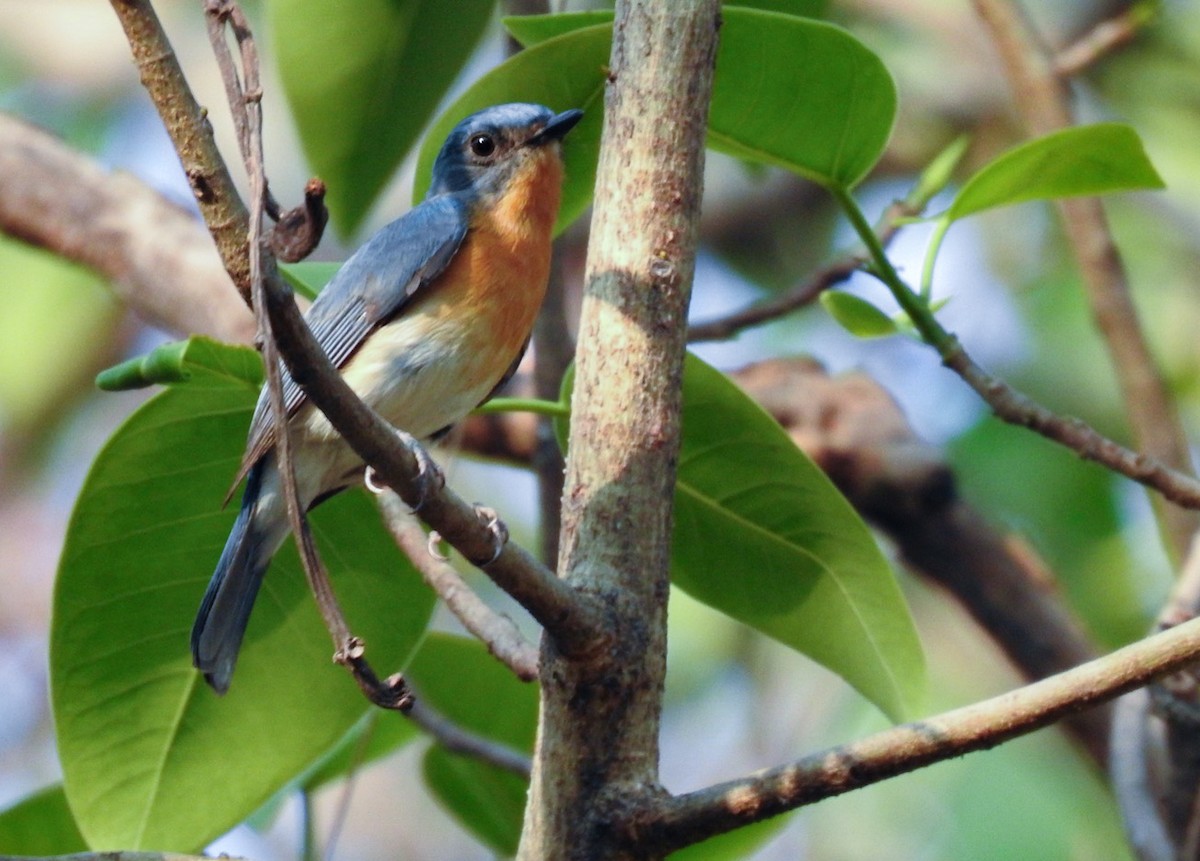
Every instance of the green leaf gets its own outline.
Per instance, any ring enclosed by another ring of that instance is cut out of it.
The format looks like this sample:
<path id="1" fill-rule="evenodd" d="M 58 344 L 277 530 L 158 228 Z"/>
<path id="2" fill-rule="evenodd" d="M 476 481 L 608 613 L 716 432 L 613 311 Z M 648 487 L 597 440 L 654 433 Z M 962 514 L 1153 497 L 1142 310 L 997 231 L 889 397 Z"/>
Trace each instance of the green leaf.
<path id="1" fill-rule="evenodd" d="M 530 48 L 552 38 L 585 28 L 600 25 L 611 25 L 614 15 L 613 10 L 591 10 L 585 11 L 503 17 L 501 22 L 511 36 L 526 49 Z"/>
<path id="2" fill-rule="evenodd" d="M 896 322 L 873 304 L 858 296 L 840 291 L 826 290 L 820 294 L 820 302 L 835 320 L 851 334 L 861 338 L 876 338 L 895 334 L 899 331 Z"/>
<path id="3" fill-rule="evenodd" d="M 267 6 L 282 81 L 308 161 L 328 185 L 326 203 L 340 234 L 353 233 L 469 58 L 491 18 L 494 0 L 458 0 L 451 4 L 429 0 L 273 0 Z"/>
<path id="4" fill-rule="evenodd" d="M 0 813 L 0 856 L 41 856 L 64 855 L 86 851 L 88 847 L 75 823 L 61 784 L 57 784 L 35 793 Z"/>
<path id="5" fill-rule="evenodd" d="M 260 385 L 262 377 L 262 365 L 257 352 L 242 349 L 234 351 L 223 344 L 203 337 L 194 337 L 187 340 L 166 343 L 156 348 L 146 355 L 132 358 L 102 372 L 96 378 L 96 385 L 103 390 L 112 391 L 142 388 L 153 385 L 186 382 L 191 377 L 191 368 L 198 364 L 205 368 L 254 385 Z"/>
<path id="6" fill-rule="evenodd" d="M 710 118 L 709 144 L 732 155 L 784 167 L 820 183 L 851 188 L 875 165 L 887 142 L 895 115 L 896 96 L 893 80 L 880 59 L 855 38 L 837 26 L 783 14 L 731 7 L 724 10 Z"/>
<path id="7" fill-rule="evenodd" d="M 1066 129 L 1021 145 L 1005 153 L 980 170 L 961 188 L 944 217 L 952 221 L 988 209 L 1032 200 L 1103 194 L 1119 191 L 1163 188 L 1164 184 L 1146 155 L 1141 140 L 1133 129 L 1124 124 L 1104 123 Z"/>
<path id="8" fill-rule="evenodd" d="M 689 353 L 684 366 L 682 439 L 675 497 L 675 522 L 672 550 L 672 582 L 694 598 L 802 652 L 838 674 L 894 720 L 910 716 L 918 709 L 924 685 L 924 660 L 919 639 L 894 575 L 865 524 L 824 473 L 794 444 L 779 425 L 727 377 Z M 570 403 L 574 366 L 564 376 L 562 401 Z M 565 418 L 554 421 L 560 445 L 568 430 Z"/>
<path id="9" fill-rule="evenodd" d="M 309 299 L 315 299 L 342 266 L 342 262 L 316 261 L 302 261 L 297 263 L 289 264 L 279 263 L 279 269 L 286 282 L 299 294 Z"/>
<path id="10" fill-rule="evenodd" d="M 420 150 L 414 184 L 414 201 L 421 200 L 430 184 L 433 162 L 444 140 L 454 126 L 465 117 L 485 107 L 506 102 L 531 102 L 545 105 L 556 111 L 579 107 L 585 111 L 584 117 L 565 139 L 563 149 L 566 174 L 556 232 L 560 232 L 584 211 L 592 198 L 603 116 L 603 95 L 611 44 L 611 25 L 601 25 L 581 29 L 550 39 L 517 54 L 485 75 L 449 106 L 433 124 Z"/>
<path id="11" fill-rule="evenodd" d="M 217 698 L 191 667 L 187 632 L 236 512 L 220 506 L 237 466 L 258 388 L 246 370 L 259 360 L 253 351 L 196 339 L 185 349 L 181 366 L 189 381 L 158 394 L 126 421 L 97 456 L 71 517 L 55 589 L 50 648 L 51 693 L 66 792 L 81 830 L 92 848 L 197 850 L 242 820 L 329 750 L 370 708 L 349 676 L 329 660 L 332 648 L 309 593 L 291 541 L 276 556 L 257 602 L 230 694 Z M 366 640 L 369 657 L 381 673 L 401 665 L 419 641 L 434 600 L 385 533 L 372 506 L 362 493 L 345 493 L 318 508 L 311 522 L 342 606 L 354 630 Z"/>
<path id="12" fill-rule="evenodd" d="M 476 640 L 432 633 L 407 670 L 418 696 L 459 726 L 518 750 L 532 751 L 537 721 L 538 697 L 536 685 L 520 682 Z M 422 764 L 425 779 L 434 796 L 471 833 L 498 852 L 513 855 L 519 837 L 528 788 L 526 780 L 473 758 L 452 754 L 436 744 L 427 753 Z"/>
<path id="13" fill-rule="evenodd" d="M 584 11 L 518 16 L 509 16 L 501 19 L 501 23 L 515 40 L 524 47 L 528 48 L 554 37 L 589 26 L 612 23 L 614 15 L 610 8 Z M 805 17 L 819 17 L 826 12 L 827 0 L 727 0 L 724 7 L 741 7 Z"/>
<path id="14" fill-rule="evenodd" d="M 731 6 L 724 9 L 709 122 L 708 144 L 742 158 L 781 166 L 827 185 L 852 187 L 872 168 L 886 145 L 895 113 L 895 87 L 883 63 L 856 39 L 836 26 L 789 15 Z M 433 160 L 445 135 L 464 116 L 485 106 L 506 101 L 539 101 L 556 110 L 579 106 L 587 113 L 563 146 L 567 172 L 558 227 L 560 231 L 587 207 L 593 192 L 602 118 L 602 100 L 611 45 L 611 23 L 580 26 L 593 19 L 578 13 L 506 21 L 512 31 L 533 45 L 483 77 L 437 119 L 421 150 L 413 196 L 419 199 L 428 187 Z"/>
<path id="15" fill-rule="evenodd" d="M 672 566 L 673 582 L 699 600 L 799 650 L 839 674 L 894 720 L 914 714 L 924 683 L 923 655 L 911 618 L 891 570 L 866 526 L 821 470 L 799 450 L 779 425 L 725 376 L 689 354 L 684 377 L 683 437 L 678 474 Z"/>
<path id="16" fill-rule="evenodd" d="M 673 861 L 737 861 L 748 857 L 779 831 L 788 820 L 788 816 L 777 816 L 772 818 L 754 823 L 716 836 L 673 853 L 668 856 Z"/>
<path id="17" fill-rule="evenodd" d="M 311 793 L 325 785 L 360 770 L 366 766 L 391 754 L 421 736 L 415 725 L 404 716 L 396 712 L 376 709 L 368 712 L 363 718 L 320 762 L 315 768 L 301 778 L 300 782 L 304 789 Z"/>

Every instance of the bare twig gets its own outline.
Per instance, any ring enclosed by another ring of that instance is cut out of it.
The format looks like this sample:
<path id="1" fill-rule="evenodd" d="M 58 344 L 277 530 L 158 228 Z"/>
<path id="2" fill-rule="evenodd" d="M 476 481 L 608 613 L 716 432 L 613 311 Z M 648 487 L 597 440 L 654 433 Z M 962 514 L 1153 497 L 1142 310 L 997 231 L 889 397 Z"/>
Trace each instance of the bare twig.
<path id="1" fill-rule="evenodd" d="M 247 305 L 251 303 L 249 269 L 246 241 L 247 212 L 217 148 L 204 112 L 193 96 L 174 53 L 149 0 L 110 0 L 125 31 L 142 80 L 171 136 L 194 194 L 226 269 Z"/>
<path id="2" fill-rule="evenodd" d="M 1142 28 L 1153 18 L 1149 3 L 1134 3 L 1111 18 L 1100 22 L 1058 52 L 1053 59 L 1053 68 L 1058 77 L 1069 78 L 1081 74 L 1100 60 L 1110 55 L 1134 40 Z"/>
<path id="3" fill-rule="evenodd" d="M 1102 206 L 1097 198 L 1077 198 L 1058 202 L 1069 242 L 1075 254 L 1097 327 L 1110 353 L 1137 448 L 1180 473 L 1193 472 L 1188 443 L 1169 392 L 1146 341 L 1131 295 L 1127 275 Z M 1067 93 L 1049 52 L 1015 0 L 974 0 L 976 8 L 998 48 L 1016 96 L 1016 103 L 1030 131 L 1038 136 L 1073 124 Z M 1168 551 L 1177 562 L 1181 560 L 1200 521 L 1194 513 L 1164 505 L 1151 496 Z"/>
<path id="4" fill-rule="evenodd" d="M 476 759 L 526 779 L 529 777 L 531 765 L 529 757 L 519 751 L 464 729 L 430 707 L 425 701 L 418 699 L 408 713 L 408 717 L 438 743 L 449 751 Z"/>
<path id="5" fill-rule="evenodd" d="M 351 634 L 311 534 L 295 484 L 294 463 L 287 415 L 283 399 L 280 361 L 265 300 L 264 274 L 269 270 L 274 277 L 275 262 L 262 237 L 262 223 L 268 195 L 264 165 L 262 135 L 261 89 L 257 51 L 248 23 L 234 0 L 207 0 L 205 7 L 209 31 L 239 133 L 239 143 L 250 180 L 251 194 L 248 239 L 252 300 L 262 346 L 269 398 L 276 429 L 276 455 L 291 528 L 296 538 L 307 580 L 334 644 L 336 660 L 349 669 L 369 700 L 379 706 L 404 710 L 411 706 L 411 697 L 401 676 L 395 675 L 381 683 L 365 659 L 362 641 Z M 231 27 L 241 52 L 241 78 L 225 40 L 224 27 Z"/>
<path id="6" fill-rule="evenodd" d="M 688 341 L 694 343 L 732 338 L 745 329 L 780 318 L 815 301 L 821 292 L 847 280 L 869 260 L 865 251 L 858 251 L 830 263 L 810 275 L 802 282 L 770 299 L 748 306 L 723 317 L 689 326 Z M 901 219 L 919 214 L 924 205 L 898 201 L 887 208 L 876 229 L 880 243 L 886 248 L 901 228 Z"/>
<path id="7" fill-rule="evenodd" d="M 432 556 L 428 551 L 426 534 L 394 493 L 386 491 L 377 496 L 387 526 L 397 543 L 421 574 L 423 578 L 469 632 L 481 641 L 492 655 L 508 667 L 522 681 L 534 681 L 538 673 L 538 651 L 508 617 L 494 610 L 482 601 L 451 565 Z"/>
<path id="8" fill-rule="evenodd" d="M 1200 509 L 1200 482 L 1190 475 L 1174 470 L 1156 458 L 1130 450 L 1102 435 L 1081 420 L 1056 414 L 984 371 L 966 352 L 960 343 L 955 341 L 942 355 L 943 363 L 958 374 L 991 406 L 997 417 L 1007 422 L 1029 428 L 1070 448 L 1083 458 L 1095 461 L 1159 492 L 1167 499 L 1189 509 Z"/>
<path id="9" fill-rule="evenodd" d="M 1104 702 L 1196 661 L 1200 654 L 1200 619 L 1150 637 L 1067 672 L 996 697 L 917 722 L 902 725 L 835 748 L 810 755 L 795 762 L 689 794 L 658 800 L 652 797 L 643 806 L 653 812 L 632 815 L 622 826 L 630 844 L 647 853 L 673 851 L 714 835 L 935 763 L 993 746 L 1045 726 L 1082 709 Z"/>

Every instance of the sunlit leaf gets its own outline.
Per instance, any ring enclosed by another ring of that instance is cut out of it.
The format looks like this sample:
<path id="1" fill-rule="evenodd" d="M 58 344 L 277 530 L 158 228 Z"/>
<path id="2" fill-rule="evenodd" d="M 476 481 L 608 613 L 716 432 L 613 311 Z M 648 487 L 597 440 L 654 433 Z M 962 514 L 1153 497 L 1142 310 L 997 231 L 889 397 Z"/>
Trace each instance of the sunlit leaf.
<path id="1" fill-rule="evenodd" d="M 991 208 L 1033 200 L 1101 194 L 1129 190 L 1162 188 L 1164 184 L 1146 155 L 1140 138 L 1132 128 L 1123 124 L 1104 123 L 1066 129 L 1023 144 L 1005 153 L 980 170 L 963 185 L 944 217 L 954 220 Z"/>
<path id="2" fill-rule="evenodd" d="M 454 4 L 433 0 L 272 0 L 267 6 L 282 82 L 310 165 L 327 183 L 326 203 L 337 228 L 344 236 L 355 230 L 464 65 L 490 20 L 495 0 L 455 0 Z"/>
<path id="3" fill-rule="evenodd" d="M 825 475 L 796 446 L 777 423 L 725 376 L 690 355 L 684 378 L 683 438 L 677 482 L 672 568 L 673 582 L 696 598 L 801 651 L 837 673 L 894 719 L 913 714 L 925 682 L 922 651 L 906 605 L 890 568 L 863 522 Z"/>
<path id="4" fill-rule="evenodd" d="M 730 5 L 724 9 L 710 114 L 708 144 L 747 160 L 779 165 L 825 184 L 852 187 L 872 168 L 885 147 L 895 114 L 895 85 L 878 57 L 842 29 L 819 21 Z M 533 45 L 483 77 L 441 115 L 422 147 L 414 193 L 419 198 L 429 184 L 432 164 L 444 135 L 464 116 L 487 105 L 508 101 L 535 101 L 557 110 L 579 106 L 586 116 L 568 137 L 564 148 L 567 168 L 559 230 L 581 213 L 591 199 L 601 130 L 602 97 L 607 78 L 612 25 L 594 24 L 592 12 L 507 20 L 510 30 Z"/>
<path id="5" fill-rule="evenodd" d="M 874 305 L 859 296 L 841 291 L 827 290 L 820 294 L 820 301 L 822 305 L 838 323 L 850 333 L 861 338 L 875 338 L 895 334 L 898 330 L 896 322 Z"/>
<path id="6" fill-rule="evenodd" d="M 698 600 L 757 629 L 816 660 L 840 675 L 894 720 L 910 716 L 918 709 L 924 687 L 924 658 L 916 631 L 891 569 L 864 523 L 824 473 L 798 448 L 777 423 L 728 378 L 689 353 L 684 369 L 682 438 L 675 497 L 675 526 L 672 548 L 672 583 Z M 568 402 L 575 375 L 567 372 L 562 398 Z M 554 422 L 560 441 L 566 435 L 566 419 Z"/>
<path id="7" fill-rule="evenodd" d="M 257 603 L 229 695 L 217 698 L 191 667 L 188 640 L 192 620 L 236 511 L 220 505 L 240 457 L 260 372 L 254 352 L 194 338 L 182 359 L 188 381 L 163 391 L 129 418 L 96 458 L 70 521 L 55 590 L 51 637 L 51 692 L 66 791 L 80 828 L 92 848 L 197 850 L 242 820 L 329 750 L 371 708 L 346 673 L 331 663 L 332 644 L 319 619 L 290 541 L 276 557 Z M 339 495 L 313 514 L 313 527 L 345 613 L 379 671 L 398 668 L 418 642 L 434 600 L 385 533 L 370 502 L 358 492 Z"/>

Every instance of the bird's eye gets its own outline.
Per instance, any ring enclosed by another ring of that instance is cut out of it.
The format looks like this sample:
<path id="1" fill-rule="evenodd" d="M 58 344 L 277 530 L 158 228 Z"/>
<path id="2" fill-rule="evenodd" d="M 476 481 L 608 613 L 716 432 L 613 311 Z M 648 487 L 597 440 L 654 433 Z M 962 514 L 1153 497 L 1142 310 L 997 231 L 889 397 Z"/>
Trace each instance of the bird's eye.
<path id="1" fill-rule="evenodd" d="M 496 149 L 496 143 L 492 136 L 487 134 L 477 134 L 471 137 L 469 144 L 471 150 L 474 155 L 481 158 L 486 158 L 492 155 Z"/>

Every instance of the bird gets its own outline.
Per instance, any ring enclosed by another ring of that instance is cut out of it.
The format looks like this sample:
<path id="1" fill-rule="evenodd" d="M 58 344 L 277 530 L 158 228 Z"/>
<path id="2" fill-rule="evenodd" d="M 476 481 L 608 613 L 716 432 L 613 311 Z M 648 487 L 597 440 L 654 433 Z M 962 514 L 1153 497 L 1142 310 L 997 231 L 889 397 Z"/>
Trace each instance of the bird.
<path id="1" fill-rule="evenodd" d="M 526 349 L 548 284 L 552 235 L 559 209 L 563 177 L 562 140 L 583 116 L 577 108 L 558 113 L 540 104 L 512 103 L 487 107 L 461 120 L 449 134 L 435 159 L 429 191 L 420 204 L 379 230 L 347 260 L 304 315 L 319 345 L 356 394 L 394 427 L 415 439 L 436 438 L 489 398 L 510 378 Z M 276 430 L 265 386 L 252 416 L 245 453 L 232 487 L 246 480 L 239 512 L 199 607 L 191 635 L 192 662 L 219 695 L 227 692 L 255 599 L 271 559 L 290 532 L 276 452 Z M 305 511 L 364 479 L 365 465 L 283 368 L 282 385 L 298 498 Z"/>

